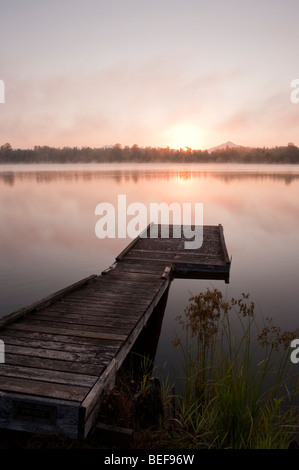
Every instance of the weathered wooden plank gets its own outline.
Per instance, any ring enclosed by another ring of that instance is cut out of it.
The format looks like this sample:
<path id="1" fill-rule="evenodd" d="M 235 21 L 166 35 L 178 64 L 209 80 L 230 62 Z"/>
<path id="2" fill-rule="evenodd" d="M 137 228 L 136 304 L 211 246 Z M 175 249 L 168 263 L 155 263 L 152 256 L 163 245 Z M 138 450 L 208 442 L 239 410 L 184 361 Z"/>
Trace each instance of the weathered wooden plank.
<path id="1" fill-rule="evenodd" d="M 95 305 L 91 305 L 87 308 L 77 303 L 69 302 L 57 304 L 40 311 L 39 314 L 43 312 L 52 313 L 62 314 L 60 315 L 68 314 L 81 315 L 85 315 L 92 318 L 93 316 L 95 317 L 104 316 L 111 317 L 111 312 L 121 317 L 127 318 L 134 317 L 138 314 L 139 310 L 139 304 L 130 307 L 126 304 L 121 303 L 117 303 L 116 299 L 108 301 L 105 303 L 95 303 Z"/>
<path id="2" fill-rule="evenodd" d="M 46 382 L 58 383 L 70 385 L 75 385 L 87 387 L 92 387 L 95 383 L 98 378 L 98 375 L 83 375 L 85 374 L 67 372 L 45 369 L 28 367 L 16 365 L 6 364 L 1 364 L 0 373 L 0 377 L 9 377 L 21 378 Z M 34 382 L 33 385 L 34 388 Z"/>
<path id="3" fill-rule="evenodd" d="M 136 299 L 133 297 L 132 299 L 132 294 L 134 294 L 134 289 L 128 291 L 126 295 L 118 294 L 117 290 L 110 292 L 104 294 L 100 292 L 95 292 L 91 294 L 86 298 L 80 298 L 80 296 L 75 296 L 71 298 L 66 298 L 65 300 L 51 306 L 52 307 L 59 305 L 69 305 L 73 307 L 82 308 L 88 308 L 97 307 L 108 302 L 113 302 L 117 305 L 128 305 L 131 295 L 132 304 L 131 302 L 132 308 L 138 302 L 140 298 L 145 298 L 145 300 L 150 300 L 151 296 L 148 295 L 149 287 L 146 293 L 146 290 L 136 289 Z M 152 291 L 158 291 L 160 287 L 154 287 Z M 117 302 L 118 298 L 121 301 Z"/>
<path id="4" fill-rule="evenodd" d="M 129 303 L 131 297 L 131 302 L 134 304 L 141 298 L 146 301 L 151 300 L 152 296 L 152 292 L 158 291 L 160 286 L 155 287 L 155 286 L 151 289 L 150 293 L 148 289 L 142 288 L 144 289 L 135 289 L 131 287 L 130 291 L 123 292 L 121 289 L 117 289 L 107 290 L 102 292 L 98 291 L 95 291 L 90 294 L 88 298 L 82 298 L 79 293 L 64 301 L 63 303 L 70 302 L 78 302 L 80 306 L 86 306 L 86 307 L 103 302 L 112 300 L 118 303 Z M 132 298 L 134 292 L 136 297 Z"/>
<path id="5" fill-rule="evenodd" d="M 141 306 L 147 305 L 147 301 L 141 298 L 132 305 L 128 302 L 123 301 L 118 304 L 116 299 L 106 299 L 100 303 L 92 307 L 90 305 L 90 312 L 96 311 L 100 312 L 101 311 L 110 310 L 114 307 L 119 310 L 122 311 L 124 315 L 128 314 L 128 315 L 136 313 L 136 309 L 140 310 Z M 78 306 L 79 312 L 84 313 L 88 313 L 89 309 L 82 305 Z M 71 309 L 71 304 L 69 304 L 67 308 Z M 80 311 L 79 309 L 80 306 Z"/>
<path id="6" fill-rule="evenodd" d="M 207 254 L 205 250 L 199 251 L 189 249 L 179 250 L 175 250 L 171 252 L 167 252 L 163 250 L 134 250 L 128 253 L 124 261 L 137 259 L 144 260 L 144 258 L 148 258 L 149 261 L 154 260 L 159 260 L 164 259 L 171 260 L 178 256 L 184 258 L 184 257 L 188 258 L 192 257 L 195 259 L 200 259 L 204 257 L 211 257 L 211 259 L 219 259 L 219 261 L 223 261 L 223 251 L 219 242 L 214 248 L 212 253 Z"/>
<path id="7" fill-rule="evenodd" d="M 71 353 L 64 350 L 56 350 L 40 348 L 34 348 L 27 346 L 22 346 L 7 344 L 5 348 L 5 353 L 8 353 L 16 355 L 20 355 L 45 358 L 61 360 L 62 361 L 77 362 L 84 363 L 99 364 L 103 363 L 103 354 L 100 356 L 94 353 L 86 353 L 82 352 L 78 353 Z"/>
<path id="8" fill-rule="evenodd" d="M 162 283 L 147 283 L 142 286 L 138 285 L 134 281 L 129 285 L 119 285 L 107 286 L 103 285 L 98 289 L 91 292 L 89 296 L 86 300 L 91 301 L 95 300 L 100 301 L 110 297 L 116 297 L 120 299 L 125 301 L 129 299 L 132 293 L 136 293 L 136 296 L 143 296 L 148 299 L 152 296 L 149 295 L 154 291 L 158 291 Z M 67 300 L 71 301 L 73 299 L 79 299 L 79 296 L 75 296 Z"/>
<path id="9" fill-rule="evenodd" d="M 198 273 L 199 274 L 207 272 L 215 273 L 215 275 L 218 273 L 225 273 L 229 272 L 229 268 L 227 264 L 223 265 L 223 264 L 216 265 L 216 264 L 212 265 L 208 264 L 205 265 L 201 264 L 196 265 L 192 263 L 182 262 L 178 261 L 173 264 L 174 270 L 174 272 L 181 270 L 189 271 L 191 273 L 193 272 L 194 274 Z"/>
<path id="10" fill-rule="evenodd" d="M 133 274 L 133 273 L 127 277 L 127 276 L 124 277 L 123 275 L 119 273 L 119 267 L 127 261 L 126 257 L 124 260 L 117 263 L 115 269 L 104 276 L 98 276 L 100 277 L 94 279 L 92 286 L 96 286 L 100 284 L 103 278 L 103 280 L 108 283 L 109 280 L 112 279 L 118 280 L 119 282 L 126 283 L 130 283 L 132 280 L 137 282 L 138 283 L 142 284 L 148 282 L 156 282 L 154 281 L 159 279 L 157 277 L 155 280 L 155 274 L 149 273 L 148 274 L 148 275 L 143 277 L 139 277 Z"/>
<path id="11" fill-rule="evenodd" d="M 48 382 L 34 381 L 34 394 L 43 397 L 48 397 L 81 402 L 85 397 L 89 390 L 89 388 L 72 385 L 59 384 L 57 383 L 53 384 Z M 33 384 L 32 380 L 22 379 L 11 377 L 8 382 L 7 378 L 0 375 L 0 390 L 4 392 L 11 392 L 26 395 L 32 395 L 33 389 Z"/>
<path id="12" fill-rule="evenodd" d="M 113 304 L 109 305 L 107 310 L 94 310 L 90 312 L 85 310 L 79 311 L 74 311 L 70 309 L 54 309 L 51 311 L 45 311 L 35 315 L 29 320 L 35 322 L 44 320 L 69 323 L 71 319 L 74 324 L 83 322 L 86 325 L 92 325 L 107 324 L 117 324 L 118 321 L 126 324 L 136 320 L 138 317 L 138 311 L 132 312 L 129 310 L 125 310 L 114 317 L 113 314 Z M 140 304 L 141 309 L 144 304 Z"/>
<path id="13" fill-rule="evenodd" d="M 96 419 L 97 414 L 101 404 L 101 397 L 105 389 L 114 387 L 115 382 L 116 374 L 119 368 L 119 366 L 116 359 L 114 357 L 108 366 L 105 370 L 104 370 L 94 386 L 90 390 L 84 401 L 81 404 L 79 412 L 79 416 L 78 431 L 79 437 L 84 439 L 88 434 L 94 423 Z"/>
<path id="14" fill-rule="evenodd" d="M 142 264 L 145 270 L 146 269 L 148 270 L 144 272 L 147 274 L 151 274 L 153 277 L 155 274 L 155 269 L 159 271 L 161 267 L 164 263 L 164 261 L 158 261 L 154 264 L 151 260 L 147 261 L 143 261 L 140 263 L 135 262 L 134 260 L 124 259 L 122 262 L 118 263 L 117 268 L 118 272 L 120 271 L 122 267 L 129 265 L 131 265 Z"/>
<path id="15" fill-rule="evenodd" d="M 166 235 L 164 238 L 150 238 L 152 237 L 145 238 L 141 240 L 139 245 L 135 246 L 134 249 L 141 249 L 146 246 L 146 249 L 155 249 L 152 247 L 157 247 L 157 249 L 162 249 L 166 251 L 171 251 L 175 250 L 180 246 L 184 246 L 184 244 L 182 240 L 182 238 L 172 238 L 171 233 L 169 239 Z"/>
<path id="16" fill-rule="evenodd" d="M 151 292 L 158 291 L 162 283 L 154 282 L 144 283 L 142 286 L 137 284 L 136 282 L 132 281 L 129 286 L 123 285 L 121 286 L 115 285 L 112 287 L 107 286 L 107 291 L 104 285 L 100 289 L 96 290 L 90 294 L 90 300 L 100 300 L 105 301 L 106 298 L 111 298 L 116 297 L 125 301 L 136 292 L 136 296 L 144 296 L 149 300 Z M 156 276 L 159 277 L 160 273 L 159 271 L 159 276 L 157 272 Z M 137 273 L 131 272 L 135 275 Z M 113 283 L 113 281 L 110 282 Z"/>
<path id="17" fill-rule="evenodd" d="M 84 300 L 91 302 L 95 300 L 100 301 L 110 297 L 116 297 L 120 299 L 125 301 L 129 299 L 135 291 L 136 296 L 145 296 L 148 300 L 150 297 L 150 293 L 160 288 L 161 283 L 152 283 L 152 285 L 148 284 L 141 286 L 134 283 L 129 284 L 131 285 L 102 285 L 99 289 L 91 291 L 88 297 Z M 71 301 L 75 299 L 81 302 L 80 295 L 75 295 L 70 298 L 65 300 Z"/>
<path id="18" fill-rule="evenodd" d="M 84 354 L 89 353 L 93 353 L 99 355 L 99 358 L 107 349 L 101 348 L 97 346 L 89 344 L 90 345 L 85 345 L 77 343 L 75 344 L 66 343 L 64 342 L 44 340 L 41 338 L 28 340 L 28 338 L 14 336 L 1 334 L 1 337 L 4 341 L 6 346 L 9 345 L 15 345 L 28 347 L 29 346 L 32 348 L 38 348 L 54 350 L 58 350 L 67 352 L 80 353 Z"/>
<path id="19" fill-rule="evenodd" d="M 22 308 L 10 314 L 5 316 L 0 319 L 0 327 L 4 325 L 14 321 L 25 315 L 30 313 L 40 308 L 42 308 L 50 304 L 68 293 L 81 287 L 87 284 L 91 280 L 96 277 L 96 275 L 92 275 L 83 279 L 44 298 L 34 303 L 29 306 Z"/>
<path id="20" fill-rule="evenodd" d="M 105 339 L 111 341 L 125 341 L 128 336 L 123 334 L 109 333 L 104 333 L 100 331 L 89 330 L 85 331 L 78 329 L 73 329 L 59 328 L 59 334 L 69 336 L 73 336 L 85 338 Z M 31 324 L 20 324 L 22 329 L 27 329 L 30 331 L 36 331 L 40 332 L 56 334 L 57 333 L 57 329 L 53 327 L 49 327 L 44 325 L 43 326 Z M 17 325 L 14 326 L 17 327 Z"/>
<path id="21" fill-rule="evenodd" d="M 230 259 L 228 254 L 226 245 L 224 237 L 224 233 L 222 225 L 219 225 L 219 229 L 221 244 L 223 251 L 224 257 L 224 261 L 228 264 L 230 264 Z"/>
<path id="22" fill-rule="evenodd" d="M 116 291 L 112 292 L 108 292 L 104 295 L 99 292 L 95 292 L 87 298 L 81 298 L 80 295 L 64 300 L 61 304 L 72 304 L 77 303 L 77 307 L 87 308 L 89 307 L 101 305 L 101 303 L 110 302 L 112 301 L 116 304 L 134 305 L 140 301 L 141 298 L 145 302 L 151 300 L 152 296 L 145 290 L 140 290 L 136 289 L 136 291 L 132 290 L 131 295 L 128 293 L 124 296 Z M 132 293 L 133 295 L 135 291 L 137 296 L 132 298 Z M 159 288 L 154 288 L 153 291 L 154 292 L 159 290 Z M 129 301 L 131 296 L 131 302 Z"/>
<path id="23" fill-rule="evenodd" d="M 81 335 L 84 332 L 98 332 L 99 334 L 104 333 L 108 333 L 126 336 L 130 332 L 132 327 L 129 325 L 126 326 L 124 325 L 119 326 L 117 329 L 113 326 L 100 324 L 96 325 L 87 325 L 83 323 L 62 322 L 54 321 L 28 319 L 27 325 L 36 325 L 41 327 L 43 332 L 45 327 L 56 328 L 58 331 L 67 328 L 70 333 L 73 332 L 80 331 Z"/>
<path id="24" fill-rule="evenodd" d="M 150 285 L 155 282 L 160 282 L 156 274 L 148 273 L 144 273 L 143 276 L 139 276 L 139 274 L 133 273 L 127 273 L 125 277 L 122 272 L 119 272 L 119 266 L 123 263 L 119 263 L 115 269 L 115 270 L 111 272 L 106 276 L 107 280 L 115 282 L 116 280 L 126 283 L 130 284 L 134 283 L 145 284 L 145 283 Z M 101 283 L 102 275 L 93 281 L 93 287 Z"/>
<path id="25" fill-rule="evenodd" d="M 5 353 L 5 364 L 22 366 L 35 368 L 40 369 L 60 371 L 67 372 L 90 375 L 100 375 L 101 371 L 107 366 L 107 360 L 109 363 L 109 359 L 110 358 L 106 357 L 101 364 L 85 364 L 76 362 L 72 362 L 54 359 L 50 359 L 42 357 L 36 357 L 24 355 Z M 115 354 L 111 354 L 112 358 Z"/>
<path id="26" fill-rule="evenodd" d="M 121 311 L 126 310 L 126 311 L 131 310 L 134 312 L 139 308 L 137 301 L 132 305 L 128 305 L 128 301 L 117 302 L 117 298 L 109 297 L 100 301 L 95 300 L 85 303 L 80 301 L 76 302 L 73 298 L 72 300 L 53 304 L 52 306 L 47 308 L 50 311 L 58 311 L 62 308 L 63 309 L 67 309 L 70 311 L 77 311 L 77 313 L 84 313 L 84 311 L 87 315 L 89 311 L 97 313 L 99 311 L 105 311 L 112 304 L 114 308 Z"/>
<path id="27" fill-rule="evenodd" d="M 133 260 L 130 263 L 130 260 L 126 260 L 126 262 L 123 262 L 119 265 L 118 270 L 122 272 L 133 272 L 142 274 L 145 273 L 154 273 L 160 276 L 164 269 L 165 265 L 165 261 L 162 261 L 161 264 L 157 265 L 158 264 L 153 265 L 153 263 L 154 262 L 145 260 L 145 261 L 141 263 L 141 262 L 138 263 Z"/>
<path id="28" fill-rule="evenodd" d="M 109 327 L 115 328 L 119 326 L 120 328 L 125 327 L 129 325 L 134 325 L 136 321 L 140 315 L 130 316 L 121 316 L 116 317 L 97 315 L 92 315 L 67 313 L 65 312 L 62 316 L 61 312 L 46 312 L 38 315 L 35 319 L 37 321 L 42 320 L 55 321 L 55 322 L 59 321 L 64 323 L 79 324 L 91 325 L 97 326 L 101 325 Z"/>
<path id="29" fill-rule="evenodd" d="M 150 287 L 156 283 L 159 284 L 159 278 L 154 274 L 149 273 L 141 277 L 132 273 L 125 276 L 118 272 L 118 266 L 123 263 L 118 263 L 114 271 L 109 273 L 109 275 L 104 276 L 100 276 L 94 279 L 90 286 L 93 289 L 97 289 L 103 285 L 109 285 L 112 281 L 114 285 L 121 284 L 129 287 L 133 284 L 143 286 L 147 283 Z"/>
<path id="30" fill-rule="evenodd" d="M 114 275 L 110 274 L 111 275 L 101 276 L 99 279 L 88 286 L 85 291 L 86 293 L 101 292 L 105 292 L 105 289 L 114 290 L 116 289 L 125 291 L 132 289 L 132 285 L 133 285 L 141 289 L 145 288 L 146 285 L 150 286 L 150 287 L 159 285 L 159 278 L 153 274 L 149 277 L 145 277 L 131 276 L 128 278 L 120 275 L 118 271 L 119 266 L 124 265 L 125 261 L 118 264 L 117 271 Z M 76 292 L 71 292 L 73 293 L 68 295 L 69 298 L 76 294 Z"/>
<path id="31" fill-rule="evenodd" d="M 88 312 L 89 310 L 93 311 L 102 306 L 104 308 L 107 304 L 107 306 L 112 305 L 116 307 L 119 306 L 127 309 L 134 308 L 138 307 L 143 304 L 144 305 L 151 301 L 151 297 L 145 297 L 141 294 L 136 295 L 136 297 L 133 297 L 134 293 L 132 291 L 131 298 L 131 302 L 129 297 L 126 299 L 118 298 L 117 294 L 110 296 L 107 295 L 106 297 L 101 299 L 102 300 L 91 299 L 87 301 L 82 301 L 78 300 L 77 305 L 75 305 L 75 298 L 70 302 L 66 301 L 65 303 L 60 305 L 70 306 L 68 308 L 76 308 L 82 312 Z M 160 274 L 164 271 L 164 268 Z"/>
<path id="32" fill-rule="evenodd" d="M 151 262 L 156 261 L 160 261 L 166 263 L 171 263 L 174 257 L 174 254 L 170 253 L 166 253 L 162 251 L 160 251 L 156 253 L 149 251 L 145 251 L 139 250 L 141 251 L 137 251 L 131 252 L 126 256 L 125 260 L 128 261 L 128 260 L 138 262 L 149 261 Z"/>
<path id="33" fill-rule="evenodd" d="M 140 316 L 140 308 L 138 307 L 128 310 L 128 307 L 114 309 L 114 304 L 110 304 L 106 306 L 101 306 L 100 308 L 88 309 L 88 311 L 85 310 L 73 309 L 69 307 L 54 307 L 50 310 L 46 309 L 48 310 L 44 313 L 40 313 L 43 315 L 47 315 L 53 317 L 62 318 L 65 316 L 68 318 L 74 317 L 87 318 L 91 319 L 98 318 L 110 320 L 112 318 L 116 321 L 130 321 L 130 319 L 134 320 Z"/>
<path id="34" fill-rule="evenodd" d="M 56 333 L 47 333 L 40 331 L 40 328 L 35 329 L 38 331 L 33 331 L 31 327 L 23 323 L 19 323 L 15 324 L 13 323 L 9 326 L 5 327 L 5 329 L 1 330 L 1 336 L 5 337 L 6 335 L 26 338 L 27 342 L 33 339 L 41 339 L 48 340 L 53 342 L 58 341 L 68 344 L 93 345 L 104 351 L 109 350 L 113 351 L 117 351 L 122 342 L 122 341 L 114 339 L 111 343 L 111 338 L 106 339 L 94 338 L 82 336 L 73 336 L 60 334 L 60 331 Z M 80 332 L 77 333 L 80 335 Z"/>
<path id="35" fill-rule="evenodd" d="M 130 249 L 132 249 L 133 246 L 137 244 L 143 235 L 144 234 L 148 233 L 148 231 L 149 227 L 153 224 L 148 224 L 148 226 L 141 232 L 139 236 L 138 236 L 130 243 L 124 249 L 116 258 L 117 261 L 122 260 L 123 258 Z"/>
<path id="36" fill-rule="evenodd" d="M 92 321 L 102 320 L 111 321 L 126 321 L 135 320 L 138 316 L 139 310 L 137 307 L 134 312 L 126 308 L 117 311 L 114 316 L 114 305 L 112 304 L 107 306 L 107 308 L 94 308 L 89 310 L 83 309 L 73 309 L 69 307 L 63 307 L 55 308 L 55 307 L 50 310 L 41 311 L 38 315 L 35 315 L 35 319 L 48 317 L 46 318 L 52 319 L 56 318 L 58 320 L 64 321 L 70 319 L 84 319 Z"/>

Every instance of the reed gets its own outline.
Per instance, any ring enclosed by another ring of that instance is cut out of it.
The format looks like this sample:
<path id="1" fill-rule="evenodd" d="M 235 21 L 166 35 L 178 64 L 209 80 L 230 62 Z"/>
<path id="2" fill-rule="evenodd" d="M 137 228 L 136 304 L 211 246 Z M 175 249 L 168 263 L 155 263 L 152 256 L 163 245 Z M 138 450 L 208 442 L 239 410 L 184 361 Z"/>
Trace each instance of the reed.
<path id="1" fill-rule="evenodd" d="M 249 301 L 249 295 L 242 294 L 239 300 L 232 299 L 228 302 L 218 289 L 207 291 L 191 297 L 183 315 L 176 318 L 182 329 L 181 335 L 175 338 L 174 345 L 181 348 L 183 360 L 183 391 L 177 398 L 175 425 L 185 446 L 211 448 L 287 448 L 291 441 L 295 425 L 294 407 L 292 401 L 299 383 L 292 383 L 292 374 L 289 348 L 292 339 L 299 336 L 299 330 L 292 332 L 283 332 L 268 318 L 262 325 L 257 320 L 254 303 Z"/>

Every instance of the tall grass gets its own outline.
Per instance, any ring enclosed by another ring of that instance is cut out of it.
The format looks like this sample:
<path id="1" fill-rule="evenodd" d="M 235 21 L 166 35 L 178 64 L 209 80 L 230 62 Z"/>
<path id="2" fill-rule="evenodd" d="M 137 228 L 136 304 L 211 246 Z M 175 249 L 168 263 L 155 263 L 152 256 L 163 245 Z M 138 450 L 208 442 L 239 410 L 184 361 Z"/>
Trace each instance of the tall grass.
<path id="1" fill-rule="evenodd" d="M 296 384 L 291 383 L 291 365 L 289 348 L 292 339 L 299 336 L 299 330 L 292 332 L 283 332 L 267 318 L 262 326 L 257 320 L 254 303 L 249 301 L 249 295 L 242 294 L 239 300 L 226 301 L 220 291 L 207 289 L 207 291 L 191 298 L 184 314 L 176 318 L 182 329 L 182 336 L 177 336 L 174 342 L 182 351 L 184 366 L 183 380 L 184 386 L 183 392 L 177 399 L 175 424 L 183 444 L 190 447 L 221 448 L 285 448 L 289 445 L 294 428 L 294 408 L 292 404 L 292 398 L 296 392 Z"/>

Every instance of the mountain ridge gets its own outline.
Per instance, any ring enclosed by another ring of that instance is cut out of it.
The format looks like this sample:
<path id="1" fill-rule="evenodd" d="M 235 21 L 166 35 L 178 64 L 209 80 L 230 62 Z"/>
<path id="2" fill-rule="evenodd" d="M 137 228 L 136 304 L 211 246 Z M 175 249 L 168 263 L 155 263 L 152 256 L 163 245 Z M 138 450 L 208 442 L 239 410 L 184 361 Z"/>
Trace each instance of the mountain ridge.
<path id="1" fill-rule="evenodd" d="M 224 143 L 219 145 L 220 146 L 213 147 L 209 149 L 208 150 L 209 153 L 211 153 L 218 150 L 226 150 L 228 148 L 237 148 L 241 146 L 229 141 L 228 141 Z"/>

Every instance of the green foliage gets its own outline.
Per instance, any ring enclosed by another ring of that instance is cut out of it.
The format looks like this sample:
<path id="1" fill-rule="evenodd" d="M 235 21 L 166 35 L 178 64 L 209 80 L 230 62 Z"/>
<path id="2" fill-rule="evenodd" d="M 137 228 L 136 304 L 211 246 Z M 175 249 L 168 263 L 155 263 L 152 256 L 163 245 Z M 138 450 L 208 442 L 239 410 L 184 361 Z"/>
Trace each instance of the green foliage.
<path id="1" fill-rule="evenodd" d="M 294 428 L 294 409 L 290 400 L 296 391 L 289 391 L 289 384 L 291 380 L 289 345 L 292 339 L 299 335 L 299 330 L 292 332 L 283 332 L 268 319 L 262 330 L 258 324 L 253 302 L 249 302 L 248 295 L 242 294 L 241 299 L 226 301 L 219 290 L 209 290 L 191 298 L 184 315 L 177 318 L 185 338 L 176 337 L 174 345 L 181 347 L 184 360 L 184 372 L 183 377 L 185 385 L 182 395 L 177 397 L 178 409 L 175 423 L 186 446 L 212 448 L 288 448 Z"/>

